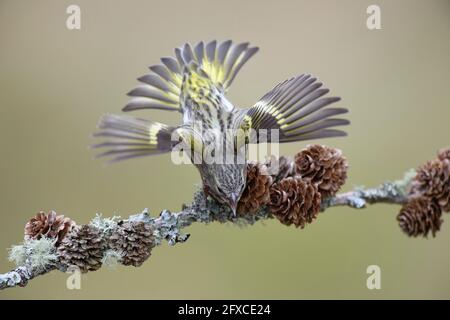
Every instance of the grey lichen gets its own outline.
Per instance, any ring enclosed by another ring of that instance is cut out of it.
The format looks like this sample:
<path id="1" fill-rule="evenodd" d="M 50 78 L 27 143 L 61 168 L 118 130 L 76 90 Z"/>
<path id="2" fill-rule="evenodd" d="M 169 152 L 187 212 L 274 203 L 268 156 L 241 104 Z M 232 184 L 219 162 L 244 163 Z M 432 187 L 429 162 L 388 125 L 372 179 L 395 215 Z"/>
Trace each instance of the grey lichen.
<path id="1" fill-rule="evenodd" d="M 417 174 L 417 172 L 415 169 L 411 169 L 407 171 L 406 171 L 402 179 L 394 181 L 395 184 L 400 191 L 405 195 L 408 193 L 412 181 Z"/>
<path id="2" fill-rule="evenodd" d="M 369 203 L 381 202 L 382 199 L 384 203 L 385 202 L 396 202 L 404 196 L 403 192 L 395 183 L 391 182 L 385 182 L 377 188 L 371 189 L 357 189 L 356 192 L 360 197 L 364 199 Z"/>
<path id="3" fill-rule="evenodd" d="M 394 181 L 388 181 L 375 188 L 371 188 L 357 187 L 352 191 L 336 195 L 335 197 L 327 198 L 322 201 L 321 209 L 322 211 L 333 206 L 347 206 L 358 209 L 365 208 L 367 204 L 380 203 L 385 203 L 404 204 L 408 199 L 408 190 L 412 180 L 415 175 L 415 170 L 408 170 L 402 179 Z"/>
<path id="4" fill-rule="evenodd" d="M 107 234 L 116 228 L 118 222 L 121 218 L 119 216 L 115 216 L 107 218 L 103 218 L 102 215 L 97 213 L 95 217 L 90 221 L 90 225 L 91 225 L 102 231 L 102 232 Z"/>
<path id="5" fill-rule="evenodd" d="M 120 252 L 113 250 L 109 249 L 105 251 L 105 252 L 102 259 L 102 265 L 104 265 L 110 268 L 115 269 L 120 262 L 122 255 Z"/>
<path id="6" fill-rule="evenodd" d="M 369 203 L 381 202 L 394 203 L 404 203 L 407 199 L 407 193 L 412 180 L 416 176 L 416 172 L 413 168 L 404 174 L 403 178 L 395 181 L 389 181 L 385 182 L 378 187 L 370 189 L 358 188 L 354 191 L 361 198 L 365 199 Z"/>
<path id="7" fill-rule="evenodd" d="M 16 266 L 24 265 L 26 261 L 27 256 L 26 254 L 26 250 L 25 246 L 22 244 L 20 245 L 13 245 L 8 251 L 8 259 L 10 262 L 14 262 Z"/>
<path id="8" fill-rule="evenodd" d="M 150 216 L 148 208 L 145 208 L 143 211 L 137 214 L 132 215 L 129 217 L 129 221 L 141 221 L 147 223 L 149 223 L 154 219 Z"/>
<path id="9" fill-rule="evenodd" d="M 170 212 L 169 210 L 163 210 L 158 218 L 154 220 L 155 229 L 154 233 L 155 239 L 155 244 L 158 245 L 160 244 L 162 239 L 165 239 L 171 247 L 177 243 L 181 243 L 184 242 L 188 239 L 190 235 L 181 232 L 181 228 L 191 223 L 186 224 L 189 219 L 183 220 L 190 215 L 188 213 L 185 217 L 179 214 Z"/>
<path id="10" fill-rule="evenodd" d="M 27 249 L 27 254 L 29 263 L 32 269 L 36 270 L 38 272 L 44 272 L 47 266 L 55 263 L 58 258 L 56 254 L 56 249 L 54 243 L 56 240 L 44 237 L 38 240 L 25 240 L 25 246 Z"/>
<path id="11" fill-rule="evenodd" d="M 9 254 L 9 260 L 15 262 L 17 266 L 21 266 L 26 265 L 32 270 L 34 270 L 38 273 L 45 271 L 48 266 L 53 265 L 57 262 L 56 248 L 54 244 L 55 240 L 46 237 L 42 237 L 42 238 L 38 240 L 32 239 L 23 241 L 23 244 L 11 247 Z"/>
<path id="12" fill-rule="evenodd" d="M 0 274 L 0 289 L 8 288 L 9 287 L 22 286 L 26 285 L 26 284 L 31 277 L 26 267 L 19 267 L 5 274 Z"/>

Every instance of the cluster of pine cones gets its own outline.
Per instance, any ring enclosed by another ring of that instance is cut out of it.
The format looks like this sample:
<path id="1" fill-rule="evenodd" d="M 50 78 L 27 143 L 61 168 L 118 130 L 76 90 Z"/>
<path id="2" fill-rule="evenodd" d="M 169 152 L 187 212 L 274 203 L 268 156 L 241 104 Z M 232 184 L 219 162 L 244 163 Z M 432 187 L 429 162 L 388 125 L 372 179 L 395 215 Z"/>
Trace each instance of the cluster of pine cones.
<path id="1" fill-rule="evenodd" d="M 334 196 L 346 180 L 348 165 L 340 150 L 320 145 L 310 145 L 295 155 L 294 160 L 283 156 L 278 159 L 272 159 L 263 163 L 249 162 L 247 172 L 247 185 L 239 202 L 238 213 L 242 215 L 255 213 L 263 206 L 267 206 L 272 214 L 283 224 L 304 228 L 306 224 L 311 223 L 317 216 L 321 208 L 321 201 L 326 198 Z"/>
<path id="2" fill-rule="evenodd" d="M 400 227 L 407 235 L 416 237 L 421 236 L 427 237 L 430 232 L 434 236 L 440 229 L 442 222 L 442 212 L 450 212 L 450 148 L 446 148 L 438 152 L 438 158 L 427 162 L 417 169 L 417 173 L 412 182 L 409 192 L 409 200 L 402 208 L 397 218 Z"/>
<path id="3" fill-rule="evenodd" d="M 57 214 L 53 210 L 47 214 L 40 212 L 27 223 L 25 227 L 25 240 L 38 239 L 45 237 L 54 239 L 58 254 L 60 264 L 66 268 L 77 266 L 82 273 L 98 270 L 102 265 L 103 257 L 106 250 L 113 250 L 120 255 L 120 263 L 127 265 L 140 266 L 150 256 L 154 243 L 153 230 L 151 226 L 143 222 L 133 221 L 120 221 L 115 229 L 109 232 L 105 232 L 92 225 L 78 225 L 69 218 Z"/>
<path id="4" fill-rule="evenodd" d="M 313 222 L 321 210 L 321 200 L 334 196 L 346 180 L 348 165 L 340 150 L 318 145 L 311 145 L 298 153 L 291 159 L 283 156 L 263 163 L 249 162 L 247 173 L 247 185 L 239 202 L 238 211 L 240 215 L 254 214 L 263 206 L 267 206 L 271 213 L 283 224 L 304 228 L 306 224 Z M 25 225 L 25 240 L 45 238 L 53 239 L 58 252 L 59 261 L 63 267 L 77 266 L 82 272 L 95 271 L 101 267 L 105 251 L 112 250 L 119 254 L 121 263 L 127 265 L 140 266 L 150 255 L 155 244 L 152 227 L 144 222 L 134 221 L 121 221 L 108 233 L 92 225 L 78 225 L 69 218 L 51 211 L 47 214 L 40 212 Z M 427 162 L 419 168 L 409 188 L 408 201 L 402 208 L 397 217 L 401 229 L 410 236 L 427 236 L 430 232 L 434 236 L 442 224 L 442 212 L 450 212 L 450 148 L 439 151 L 437 158 Z"/>

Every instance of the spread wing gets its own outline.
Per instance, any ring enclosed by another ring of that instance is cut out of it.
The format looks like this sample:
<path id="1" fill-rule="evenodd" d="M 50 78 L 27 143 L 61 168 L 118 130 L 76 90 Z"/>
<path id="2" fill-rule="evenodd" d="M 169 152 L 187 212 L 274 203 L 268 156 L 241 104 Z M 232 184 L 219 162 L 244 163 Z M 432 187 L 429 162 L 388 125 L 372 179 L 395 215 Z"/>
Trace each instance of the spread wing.
<path id="1" fill-rule="evenodd" d="M 172 133 L 176 128 L 161 123 L 128 116 L 105 114 L 100 120 L 98 125 L 99 131 L 94 134 L 95 137 L 99 137 L 104 139 L 104 141 L 93 146 L 95 148 L 100 148 L 104 151 L 96 156 L 98 157 L 110 157 L 112 162 L 122 161 L 128 159 L 138 157 L 154 155 L 170 152 L 174 144 L 172 137 Z"/>
<path id="2" fill-rule="evenodd" d="M 321 87 L 323 84 L 310 75 L 304 74 L 284 81 L 279 84 L 266 94 L 251 108 L 242 110 L 242 119 L 244 126 L 255 130 L 257 137 L 257 141 L 277 142 L 270 134 L 270 129 L 279 129 L 278 134 L 279 142 L 289 142 L 330 137 L 345 136 L 345 132 L 334 128 L 338 126 L 348 125 L 350 122 L 346 119 L 335 117 L 348 112 L 346 108 L 330 108 L 329 106 L 334 103 L 339 101 L 340 97 L 324 97 L 330 90 Z M 261 129 L 268 129 L 267 136 Z"/>

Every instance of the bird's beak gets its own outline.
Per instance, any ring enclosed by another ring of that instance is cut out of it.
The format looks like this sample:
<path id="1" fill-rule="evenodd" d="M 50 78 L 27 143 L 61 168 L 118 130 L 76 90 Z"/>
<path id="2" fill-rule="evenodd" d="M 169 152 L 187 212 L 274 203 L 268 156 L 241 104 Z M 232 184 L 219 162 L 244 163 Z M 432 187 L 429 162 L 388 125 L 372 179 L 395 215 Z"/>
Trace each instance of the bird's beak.
<path id="1" fill-rule="evenodd" d="M 233 217 L 236 217 L 237 211 L 238 200 L 239 200 L 236 194 L 232 194 L 230 198 L 230 204 L 229 204 L 231 209 L 233 213 Z"/>

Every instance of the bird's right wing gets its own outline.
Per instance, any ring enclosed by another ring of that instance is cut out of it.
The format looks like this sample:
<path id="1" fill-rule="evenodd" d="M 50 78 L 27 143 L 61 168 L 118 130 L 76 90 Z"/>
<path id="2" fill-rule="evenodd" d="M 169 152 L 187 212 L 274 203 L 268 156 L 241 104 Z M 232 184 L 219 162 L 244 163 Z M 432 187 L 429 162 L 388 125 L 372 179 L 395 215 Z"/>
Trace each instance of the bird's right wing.
<path id="1" fill-rule="evenodd" d="M 171 151 L 175 143 L 173 140 L 172 134 L 176 128 L 161 123 L 133 117 L 121 115 L 106 114 L 100 120 L 98 125 L 99 131 L 93 135 L 104 139 L 104 141 L 92 147 L 99 148 L 104 151 L 96 156 L 98 157 L 110 157 L 112 163 L 132 158 L 161 154 Z"/>
<path id="2" fill-rule="evenodd" d="M 123 111 L 128 111 L 140 109 L 159 109 L 173 111 L 181 111 L 180 104 L 180 97 L 184 73 L 186 68 L 193 63 L 205 72 L 212 86 L 219 88 L 225 92 L 229 88 L 235 77 L 244 64 L 258 51 L 258 47 L 250 47 L 248 43 L 233 44 L 231 40 L 218 43 L 215 40 L 205 44 L 201 42 L 194 47 L 187 43 L 181 48 L 175 48 L 175 57 L 167 57 L 161 58 L 162 65 L 155 65 L 150 67 L 151 72 L 143 76 L 138 79 L 142 84 L 127 94 L 132 97 L 130 101 L 123 109 Z"/>
<path id="3" fill-rule="evenodd" d="M 349 112 L 344 108 L 329 108 L 330 105 L 340 100 L 340 97 L 322 97 L 330 91 L 322 87 L 322 83 L 310 75 L 302 75 L 282 82 L 276 86 L 266 94 L 252 107 L 241 111 L 241 127 L 254 129 L 258 135 L 262 130 L 279 129 L 278 136 L 279 142 L 288 142 L 340 136 L 345 136 L 346 132 L 333 128 L 335 127 L 349 124 L 348 119 L 335 118 L 335 116 Z M 269 131 L 268 136 L 264 134 L 267 142 L 273 142 Z"/>
<path id="4" fill-rule="evenodd" d="M 189 156 L 193 159 L 202 155 L 203 147 L 202 136 L 193 129 L 189 127 L 185 127 L 181 126 L 177 127 L 169 126 L 162 123 L 129 116 L 121 115 L 106 114 L 102 116 L 98 125 L 98 131 L 94 133 L 94 137 L 102 138 L 103 141 L 91 147 L 102 150 L 96 157 L 109 157 L 111 162 L 118 162 L 132 158 L 163 154 L 174 151 L 187 151 Z"/>

